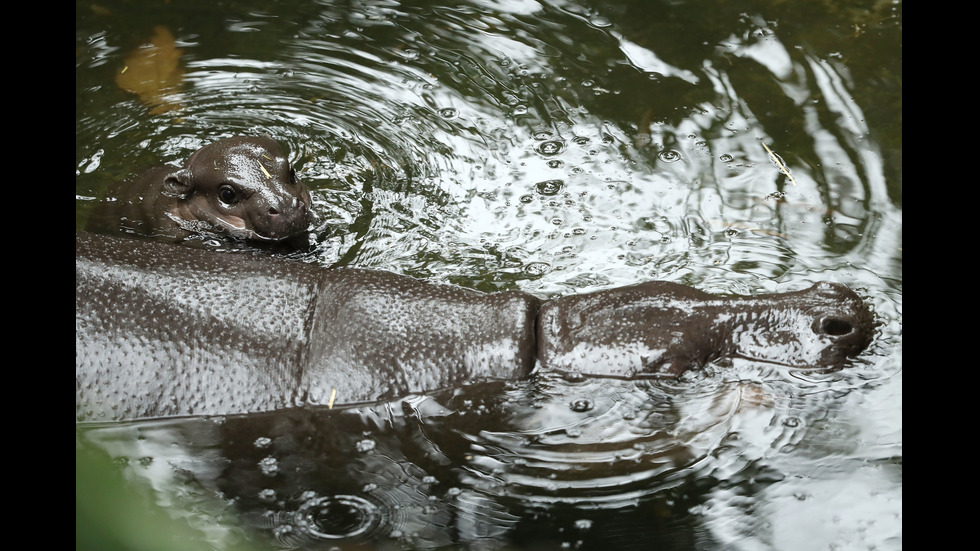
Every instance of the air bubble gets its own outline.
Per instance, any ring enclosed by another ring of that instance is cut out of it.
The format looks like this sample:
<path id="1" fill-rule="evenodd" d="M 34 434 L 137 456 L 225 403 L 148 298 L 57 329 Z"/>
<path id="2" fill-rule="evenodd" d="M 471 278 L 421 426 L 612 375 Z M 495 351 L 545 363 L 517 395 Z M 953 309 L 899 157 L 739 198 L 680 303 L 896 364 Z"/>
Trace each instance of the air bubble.
<path id="1" fill-rule="evenodd" d="M 572 411 L 579 412 L 586 412 L 592 410 L 594 407 L 594 403 L 590 400 L 586 398 L 579 398 L 572 401 L 569 406 Z"/>
<path id="2" fill-rule="evenodd" d="M 538 192 L 543 195 L 550 196 L 558 194 L 564 188 L 564 182 L 561 180 L 555 179 L 557 180 L 548 180 L 537 183 L 536 186 Z"/>
<path id="3" fill-rule="evenodd" d="M 553 156 L 562 153 L 565 147 L 563 142 L 555 140 L 548 140 L 541 143 L 535 148 L 538 153 L 545 156 Z"/>
<path id="4" fill-rule="evenodd" d="M 263 474 L 267 476 L 274 476 L 279 473 L 279 467 L 276 458 L 270 456 L 263 459 L 259 461 L 258 465 L 259 471 Z"/>
<path id="5" fill-rule="evenodd" d="M 546 273 L 550 270 L 550 264 L 543 262 L 532 262 L 525 265 L 522 270 L 525 273 L 529 275 L 538 276 L 542 275 Z"/>

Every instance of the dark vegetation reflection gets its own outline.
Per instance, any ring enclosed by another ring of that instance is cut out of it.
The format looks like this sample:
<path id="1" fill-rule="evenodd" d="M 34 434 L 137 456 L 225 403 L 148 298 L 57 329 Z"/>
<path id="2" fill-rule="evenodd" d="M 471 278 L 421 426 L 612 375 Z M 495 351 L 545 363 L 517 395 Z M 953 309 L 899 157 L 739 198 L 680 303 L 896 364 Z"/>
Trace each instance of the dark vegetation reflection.
<path id="1" fill-rule="evenodd" d="M 115 517 L 98 511 L 102 493 L 88 458 L 109 461 L 108 480 L 122 474 L 151 488 L 133 500 L 162 507 L 145 518 L 136 541 L 158 540 L 163 548 L 436 549 L 652 549 L 803 548 L 814 543 L 901 549 L 901 2 L 730 2 L 384 2 L 113 2 L 76 2 L 76 228 L 84 228 L 92 206 L 108 186 L 144 166 L 175 160 L 220 137 L 268 133 L 281 142 L 312 193 L 319 216 L 308 250 L 265 251 L 312 263 L 372 267 L 484 290 L 518 289 L 545 297 L 665 278 L 722 294 L 795 289 L 828 277 L 854 286 L 870 303 L 882 328 L 868 353 L 847 370 L 813 374 L 736 360 L 675 381 L 594 380 L 543 373 L 525 382 L 474 385 L 429 396 L 341 410 L 307 409 L 237 417 L 76 426 L 76 539 L 127 548 L 126 536 L 99 531 Z M 132 52 L 151 40 L 163 52 L 161 85 L 148 88 L 120 76 Z M 863 514 L 824 531 L 818 523 L 840 496 L 868 487 L 856 500 Z M 775 167 L 763 143 L 791 170 L 792 179 Z M 791 513 L 814 521 L 797 533 Z M 221 241 L 217 249 L 252 250 Z"/>

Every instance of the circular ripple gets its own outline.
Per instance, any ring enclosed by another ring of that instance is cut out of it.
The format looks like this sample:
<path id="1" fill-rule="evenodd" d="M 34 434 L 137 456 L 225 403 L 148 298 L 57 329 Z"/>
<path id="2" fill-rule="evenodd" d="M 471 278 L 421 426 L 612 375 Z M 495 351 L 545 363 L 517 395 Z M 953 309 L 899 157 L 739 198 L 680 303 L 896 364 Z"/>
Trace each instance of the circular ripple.
<path id="1" fill-rule="evenodd" d="M 380 509 L 372 503 L 360 497 L 351 495 L 334 495 L 313 498 L 302 505 L 296 513 L 297 517 L 296 525 L 305 528 L 306 533 L 319 539 L 340 539 L 356 537 L 371 531 L 379 525 L 382 517 Z"/>

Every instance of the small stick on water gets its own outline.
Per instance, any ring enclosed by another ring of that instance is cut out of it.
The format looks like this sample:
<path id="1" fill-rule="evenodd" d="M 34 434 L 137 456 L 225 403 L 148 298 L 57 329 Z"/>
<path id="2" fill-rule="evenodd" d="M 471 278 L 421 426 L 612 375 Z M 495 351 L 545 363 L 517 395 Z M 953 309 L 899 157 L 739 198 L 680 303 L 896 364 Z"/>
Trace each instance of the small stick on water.
<path id="1" fill-rule="evenodd" d="M 335 399 L 337 391 L 337 389 L 336 388 L 332 388 L 331 394 L 329 399 L 328 402 L 328 409 L 332 409 Z"/>
<path id="2" fill-rule="evenodd" d="M 776 165 L 779 168 L 780 172 L 786 175 L 794 186 L 797 185 L 794 179 L 790 173 L 787 167 L 785 167 L 780 158 L 763 142 L 761 142 L 763 146 L 768 153 L 771 159 Z"/>
<path id="3" fill-rule="evenodd" d="M 271 178 L 271 176 L 270 174 L 265 168 L 260 161 L 259 163 L 258 163 L 261 169 L 266 176 L 267 178 Z"/>

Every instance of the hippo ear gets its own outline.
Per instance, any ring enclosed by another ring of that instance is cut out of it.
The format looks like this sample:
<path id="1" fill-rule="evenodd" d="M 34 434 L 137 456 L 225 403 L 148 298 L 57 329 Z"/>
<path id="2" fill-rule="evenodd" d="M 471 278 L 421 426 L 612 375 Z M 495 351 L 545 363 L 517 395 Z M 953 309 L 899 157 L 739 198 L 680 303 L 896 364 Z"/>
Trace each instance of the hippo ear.
<path id="1" fill-rule="evenodd" d="M 189 170 L 182 169 L 168 175 L 165 179 L 164 186 L 164 194 L 182 199 L 186 199 L 190 194 L 192 190 L 191 175 Z"/>

